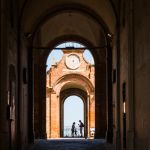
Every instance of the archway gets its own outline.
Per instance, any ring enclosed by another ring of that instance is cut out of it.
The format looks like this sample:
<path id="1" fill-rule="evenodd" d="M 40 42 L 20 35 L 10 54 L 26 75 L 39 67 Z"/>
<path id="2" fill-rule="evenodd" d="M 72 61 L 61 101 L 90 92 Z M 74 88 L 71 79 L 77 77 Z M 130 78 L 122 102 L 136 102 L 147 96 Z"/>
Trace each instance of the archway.
<path id="1" fill-rule="evenodd" d="M 63 122 L 64 118 L 62 117 L 63 111 L 63 103 L 66 97 L 67 96 L 71 96 L 69 95 L 74 94 L 80 97 L 84 100 L 84 110 L 85 114 L 84 121 L 86 124 L 84 128 L 85 137 L 90 136 L 90 124 L 94 129 L 95 127 L 95 98 L 94 89 L 95 81 L 94 68 L 94 64 L 90 64 L 84 55 L 84 46 L 82 46 L 78 44 L 79 47 L 73 50 L 71 46 L 68 50 L 67 48 L 63 48 L 63 54 L 64 54 L 60 61 L 61 62 L 56 62 L 53 64 L 51 69 L 47 71 L 47 90 L 46 98 L 47 96 L 46 105 L 47 109 L 46 114 L 46 124 L 47 138 L 63 137 L 63 133 L 64 127 Z M 92 123 L 91 122 L 90 118 L 93 118 Z M 89 53 L 87 57 L 90 57 Z M 76 64 L 76 59 L 77 61 L 77 67 Z M 89 108 L 91 107 L 92 109 Z"/>
<path id="2" fill-rule="evenodd" d="M 82 99 L 84 108 L 83 113 L 84 111 L 84 117 L 82 121 L 84 122 L 84 136 L 85 138 L 88 137 L 92 136 L 90 134 L 90 128 L 95 128 L 95 103 L 93 100 L 93 104 L 90 104 L 90 100 L 87 94 L 87 92 L 81 89 L 77 88 L 67 88 L 69 89 L 65 89 L 61 91 L 60 96 L 60 108 L 61 106 L 60 116 L 60 118 L 61 116 L 60 121 L 61 137 L 63 137 L 64 124 L 64 103 L 66 99 L 67 98 L 72 95 L 75 95 L 81 98 L 79 99 Z M 69 87 L 69 85 L 66 85 L 66 87 Z M 80 122 L 78 121 L 82 119 L 80 119 L 76 122 Z"/>
<path id="3" fill-rule="evenodd" d="M 31 47 L 38 46 L 36 47 L 43 46 L 48 46 L 52 48 L 56 43 L 60 42 L 60 38 L 62 38 L 61 42 L 63 41 L 65 36 L 68 36 L 68 40 L 74 37 L 82 37 L 77 39 L 84 39 L 84 41 L 88 41 L 91 45 L 95 46 L 103 44 L 106 45 L 107 41 L 107 34 L 110 33 L 114 34 L 116 30 L 116 20 L 114 2 L 106 0 L 102 1 L 97 0 L 93 2 L 94 1 L 83 1 L 83 0 L 76 2 L 75 0 L 71 1 L 61 1 L 60 3 L 56 1 L 45 1 L 43 4 L 43 1 L 34 1 L 36 0 L 28 1 L 28 0 L 23 3 L 21 14 L 21 27 L 26 35 L 31 39 L 30 46 L 28 51 L 29 67 L 29 97 L 31 102 L 28 102 L 31 104 L 30 109 L 30 113 L 32 113 L 34 105 L 33 102 L 33 93 L 41 92 L 43 96 L 35 97 L 36 101 L 39 101 L 38 107 L 42 105 L 45 111 L 45 93 L 46 89 L 43 85 L 36 90 L 33 90 L 33 71 L 31 66 L 35 66 L 34 73 L 43 74 L 41 79 L 42 81 L 46 73 L 44 72 L 46 67 L 45 64 L 45 57 L 46 55 L 43 49 L 37 53 L 37 58 L 32 62 L 33 53 L 35 52 Z M 92 50 L 95 57 L 96 63 L 96 71 L 97 69 L 95 90 L 96 95 L 96 101 L 102 100 L 102 102 L 99 102 L 97 106 L 98 110 L 96 114 L 98 116 L 103 115 L 102 119 L 96 123 L 98 133 L 96 137 L 101 138 L 105 137 L 105 132 L 107 128 L 107 124 L 106 103 L 106 87 L 106 73 L 102 73 L 106 71 L 106 65 L 103 61 L 101 65 L 101 58 L 106 56 L 106 50 L 104 47 L 104 56 L 100 51 L 102 50 Z M 61 14 L 66 11 L 70 16 L 74 16 L 72 14 L 77 12 L 83 16 L 87 20 L 86 25 L 89 25 L 89 28 L 83 24 L 78 22 L 85 20 L 78 17 L 74 20 L 79 26 L 83 25 L 83 28 L 77 28 L 76 23 L 74 26 L 70 26 L 70 17 L 64 17 L 69 20 L 69 24 L 67 21 L 63 21 L 64 24 L 60 26 L 60 21 L 59 17 L 56 23 L 52 22 L 56 15 L 60 15 L 61 20 L 63 20 Z M 32 117 L 34 115 L 29 115 L 29 137 L 32 137 L 33 140 L 33 124 Z M 44 119 L 41 119 L 43 125 L 42 132 L 45 134 L 41 136 L 46 138 Z M 48 30 L 42 30 L 46 22 L 48 26 L 48 29 L 53 32 L 47 32 Z M 92 41 L 91 39 L 92 36 L 88 36 L 89 31 L 91 31 L 92 35 L 96 35 Z M 103 37 L 99 35 L 101 28 L 105 36 Z M 92 25 L 95 21 L 97 24 L 96 28 Z M 42 116 L 40 113 L 41 118 L 45 118 L 44 112 Z M 73 28 L 71 30 L 67 28 L 67 24 L 68 26 Z M 49 26 L 48 24 L 53 25 L 55 29 Z M 100 124 L 101 121 L 105 121 L 103 125 Z M 100 87 L 100 85 L 102 77 L 103 79 L 102 83 Z M 59 25 L 59 29 L 54 25 Z M 36 62 L 36 60 L 40 60 L 42 62 Z M 42 84 L 38 83 L 36 84 L 39 86 Z M 89 23 L 90 19 L 93 23 Z M 61 30 L 64 29 L 65 26 L 67 30 Z M 75 33 L 73 29 L 77 29 Z M 40 35 L 44 34 L 44 38 Z M 39 80 L 37 76 L 35 80 Z M 86 31 L 81 29 L 87 29 Z M 106 58 L 103 60 L 106 62 Z M 110 106 L 112 107 L 111 103 L 110 101 Z M 111 110 L 109 114 L 112 114 Z M 45 51 L 50 51 L 49 49 Z M 112 126 L 112 124 L 109 125 Z"/>
<path id="4" fill-rule="evenodd" d="M 64 129 L 63 130 L 63 137 L 79 137 L 81 136 L 79 130 L 79 120 L 81 120 L 84 124 L 85 120 L 84 122 L 84 116 L 86 115 L 84 109 L 85 107 L 83 101 L 79 96 L 72 95 L 68 97 L 64 100 L 64 101 L 62 110 L 63 108 L 62 120 L 64 120 L 63 125 Z M 75 127 L 76 128 L 72 129 L 72 124 L 75 123 Z M 83 132 L 83 136 L 84 138 L 84 134 Z M 73 130 L 73 132 L 70 131 Z"/>

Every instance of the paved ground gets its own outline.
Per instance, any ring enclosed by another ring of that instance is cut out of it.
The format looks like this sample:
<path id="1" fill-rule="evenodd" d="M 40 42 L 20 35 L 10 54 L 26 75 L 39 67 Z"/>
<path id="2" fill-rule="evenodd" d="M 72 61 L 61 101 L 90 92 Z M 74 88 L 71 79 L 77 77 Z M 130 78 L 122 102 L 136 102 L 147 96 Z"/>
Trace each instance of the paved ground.
<path id="1" fill-rule="evenodd" d="M 105 140 L 95 139 L 96 140 L 88 139 L 58 139 L 60 140 L 54 139 L 56 140 L 37 140 L 33 146 L 32 146 L 30 150 L 115 150 L 115 148 L 109 144 L 106 143 Z"/>

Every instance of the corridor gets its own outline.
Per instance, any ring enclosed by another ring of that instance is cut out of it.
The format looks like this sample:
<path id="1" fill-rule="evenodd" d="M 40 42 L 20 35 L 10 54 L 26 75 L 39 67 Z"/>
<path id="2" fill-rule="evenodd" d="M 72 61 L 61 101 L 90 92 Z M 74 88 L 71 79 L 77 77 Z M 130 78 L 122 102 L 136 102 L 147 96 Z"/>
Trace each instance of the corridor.
<path id="1" fill-rule="evenodd" d="M 106 143 L 105 140 L 98 139 L 92 140 L 94 139 L 58 139 L 60 140 L 57 139 L 53 140 L 39 140 L 35 141 L 35 144 L 28 150 L 114 150 L 115 148 L 111 145 Z"/>
<path id="2" fill-rule="evenodd" d="M 0 0 L 0 84 L 0 150 L 143 150 L 150 150 L 150 46 L 150 0 Z M 68 139 L 60 137 L 81 137 L 79 130 L 83 126 L 83 134 L 86 139 L 80 139 L 72 138 Z M 91 55 L 84 55 L 87 49 Z M 76 97 L 80 98 L 79 104 L 75 98 Z M 93 61 L 89 61 L 89 57 L 93 57 Z M 79 124 L 80 119 L 84 125 Z M 49 58 L 50 54 L 56 54 Z M 72 99 L 68 103 L 68 98 Z"/>

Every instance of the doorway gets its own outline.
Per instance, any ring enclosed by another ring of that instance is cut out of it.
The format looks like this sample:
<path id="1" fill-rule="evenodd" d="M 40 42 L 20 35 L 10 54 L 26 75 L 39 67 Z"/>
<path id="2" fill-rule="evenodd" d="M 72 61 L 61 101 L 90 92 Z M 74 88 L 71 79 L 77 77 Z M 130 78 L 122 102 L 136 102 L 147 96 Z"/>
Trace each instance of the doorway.
<path id="1" fill-rule="evenodd" d="M 81 136 L 80 134 L 79 121 L 80 119 L 83 123 L 85 122 L 84 119 L 85 114 L 84 111 L 84 104 L 82 99 L 78 96 L 73 95 L 68 97 L 67 97 L 64 102 L 64 106 L 62 107 L 64 107 L 63 111 L 64 109 L 63 117 L 64 123 L 63 136 L 66 137 L 76 137 L 76 138 Z M 75 123 L 75 129 L 72 135 L 72 132 L 71 133 L 73 123 Z M 84 130 L 82 131 L 83 133 L 83 138 L 84 136 Z"/>

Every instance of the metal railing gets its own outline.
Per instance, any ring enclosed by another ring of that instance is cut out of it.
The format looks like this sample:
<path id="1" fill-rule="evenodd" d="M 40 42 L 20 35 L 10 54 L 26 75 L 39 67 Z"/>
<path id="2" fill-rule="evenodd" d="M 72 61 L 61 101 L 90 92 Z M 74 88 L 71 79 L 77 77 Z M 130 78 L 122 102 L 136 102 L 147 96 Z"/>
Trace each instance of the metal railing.
<path id="1" fill-rule="evenodd" d="M 75 132 L 72 134 L 71 126 L 65 126 L 63 132 L 63 137 L 70 138 L 80 138 L 81 137 L 80 132 L 80 128 L 78 127 L 75 128 Z M 84 129 L 83 127 L 82 134 L 83 132 L 83 138 L 84 136 Z"/>

